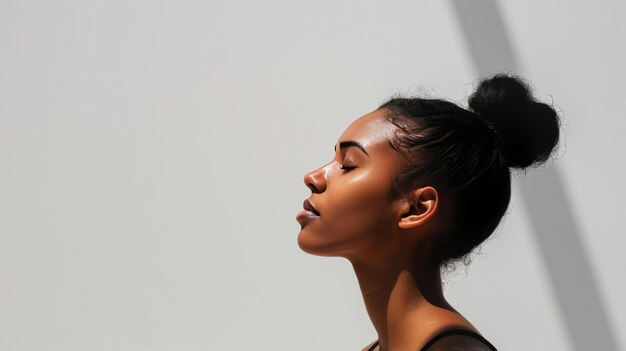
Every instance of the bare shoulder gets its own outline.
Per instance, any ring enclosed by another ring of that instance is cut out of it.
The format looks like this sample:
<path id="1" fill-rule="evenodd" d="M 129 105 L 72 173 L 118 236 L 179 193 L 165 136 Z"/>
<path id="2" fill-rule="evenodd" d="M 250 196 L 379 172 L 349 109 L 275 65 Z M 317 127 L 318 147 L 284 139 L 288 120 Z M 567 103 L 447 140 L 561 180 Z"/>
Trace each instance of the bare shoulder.
<path id="1" fill-rule="evenodd" d="M 487 344 L 474 335 L 469 335 L 466 333 L 459 333 L 454 331 L 461 330 L 482 336 L 478 330 L 463 316 L 455 310 L 451 310 L 435 308 L 432 314 L 437 316 L 438 325 L 432 329 L 430 335 L 426 340 L 438 339 L 433 344 L 428 347 L 427 351 L 493 351 L 493 349 Z"/>
<path id="2" fill-rule="evenodd" d="M 492 351 L 492 349 L 477 338 L 467 335 L 449 335 L 442 338 L 429 347 L 427 351 Z"/>

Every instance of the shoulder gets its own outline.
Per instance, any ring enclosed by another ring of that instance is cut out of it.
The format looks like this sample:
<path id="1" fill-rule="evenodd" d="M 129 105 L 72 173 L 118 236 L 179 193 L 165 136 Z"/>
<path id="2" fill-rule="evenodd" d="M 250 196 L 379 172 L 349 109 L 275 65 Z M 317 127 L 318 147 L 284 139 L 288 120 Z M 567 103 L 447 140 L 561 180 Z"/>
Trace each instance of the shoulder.
<path id="1" fill-rule="evenodd" d="M 442 338 L 438 340 L 431 346 L 427 348 L 427 351 L 493 351 L 493 349 L 480 340 L 475 337 L 468 335 L 461 335 L 449 335 Z"/>
<path id="2" fill-rule="evenodd" d="M 438 323 L 433 325 L 426 340 L 429 340 L 423 345 L 423 350 L 430 351 L 493 351 L 494 349 L 488 340 L 482 336 L 478 330 L 464 317 L 454 310 L 436 308 L 434 314 L 436 313 Z"/>

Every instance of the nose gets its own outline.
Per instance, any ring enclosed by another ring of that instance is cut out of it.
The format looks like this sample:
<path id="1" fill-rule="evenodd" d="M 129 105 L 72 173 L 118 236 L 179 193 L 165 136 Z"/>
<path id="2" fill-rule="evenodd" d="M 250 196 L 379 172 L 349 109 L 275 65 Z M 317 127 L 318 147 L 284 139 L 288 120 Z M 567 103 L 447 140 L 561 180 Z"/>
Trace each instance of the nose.
<path id="1" fill-rule="evenodd" d="M 304 177 L 304 182 L 307 187 L 310 188 L 313 193 L 323 193 L 326 189 L 326 176 L 325 167 L 322 167 L 308 173 Z"/>

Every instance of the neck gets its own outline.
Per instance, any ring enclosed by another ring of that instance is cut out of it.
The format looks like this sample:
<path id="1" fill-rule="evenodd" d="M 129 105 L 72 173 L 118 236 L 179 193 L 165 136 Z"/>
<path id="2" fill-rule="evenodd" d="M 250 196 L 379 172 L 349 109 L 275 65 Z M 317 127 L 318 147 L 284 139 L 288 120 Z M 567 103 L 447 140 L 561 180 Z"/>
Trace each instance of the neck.
<path id="1" fill-rule="evenodd" d="M 424 334 L 428 331 L 428 327 L 434 323 L 431 311 L 436 307 L 453 310 L 451 306 L 447 303 L 442 293 L 440 271 L 438 265 L 428 264 L 430 260 L 425 251 L 423 255 L 397 255 L 397 250 L 395 255 L 382 255 L 376 256 L 370 255 L 367 262 L 351 260 L 354 269 L 359 283 L 368 314 L 378 335 L 379 345 L 379 350 L 389 350 L 392 346 L 396 349 L 401 349 L 402 345 L 409 344 L 418 337 L 421 330 Z M 412 262 L 409 258 L 413 258 L 416 262 Z"/>

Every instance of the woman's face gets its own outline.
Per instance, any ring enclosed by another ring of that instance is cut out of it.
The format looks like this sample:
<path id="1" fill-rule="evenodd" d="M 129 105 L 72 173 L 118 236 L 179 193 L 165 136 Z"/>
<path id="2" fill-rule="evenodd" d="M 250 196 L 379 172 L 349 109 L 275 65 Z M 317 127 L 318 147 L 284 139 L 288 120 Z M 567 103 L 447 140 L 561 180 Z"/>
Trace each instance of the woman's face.
<path id="1" fill-rule="evenodd" d="M 356 255 L 360 256 L 372 249 L 381 249 L 384 244 L 390 240 L 398 229 L 397 223 L 401 216 L 395 203 L 390 197 L 393 177 L 405 160 L 388 142 L 397 127 L 385 120 L 385 110 L 375 110 L 353 122 L 340 137 L 335 147 L 335 157 L 331 162 L 304 175 L 304 183 L 313 191 L 309 200 L 320 216 L 300 212 L 297 218 L 302 227 L 298 237 L 298 244 L 303 251 L 317 255 L 350 257 Z"/>

